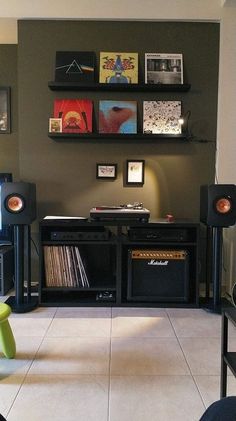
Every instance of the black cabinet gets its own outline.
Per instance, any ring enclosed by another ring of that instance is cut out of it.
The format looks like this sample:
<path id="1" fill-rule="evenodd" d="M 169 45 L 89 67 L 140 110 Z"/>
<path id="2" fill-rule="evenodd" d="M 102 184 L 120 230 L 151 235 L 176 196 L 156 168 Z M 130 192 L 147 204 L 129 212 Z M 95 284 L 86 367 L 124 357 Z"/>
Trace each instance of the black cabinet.
<path id="1" fill-rule="evenodd" d="M 151 222 L 124 221 L 100 221 L 72 219 L 44 219 L 40 224 L 40 275 L 39 298 L 41 305 L 56 306 L 62 305 L 81 306 L 144 306 L 157 307 L 161 306 L 194 307 L 198 306 L 199 295 L 198 286 L 198 248 L 199 224 L 185 221 L 167 223 L 160 220 Z M 88 283 L 81 278 L 81 265 L 87 276 Z"/>

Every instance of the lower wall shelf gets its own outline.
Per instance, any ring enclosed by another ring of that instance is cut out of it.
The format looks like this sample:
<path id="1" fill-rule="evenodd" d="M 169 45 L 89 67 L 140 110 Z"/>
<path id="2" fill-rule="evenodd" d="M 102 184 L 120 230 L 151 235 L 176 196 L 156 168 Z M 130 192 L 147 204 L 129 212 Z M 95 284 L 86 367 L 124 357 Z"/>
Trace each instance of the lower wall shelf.
<path id="1" fill-rule="evenodd" d="M 123 143 L 121 142 L 127 143 L 127 141 L 138 142 L 143 142 L 147 143 L 165 140 L 174 141 L 187 141 L 187 134 L 146 134 L 142 133 L 132 134 L 120 134 L 114 133 L 116 134 L 108 133 L 110 134 L 94 133 L 53 133 L 49 132 L 48 135 L 51 139 L 61 142 L 71 140 L 69 141 L 84 142 L 95 142 L 97 139 L 101 142 L 110 142 L 108 143 L 116 142 Z"/>

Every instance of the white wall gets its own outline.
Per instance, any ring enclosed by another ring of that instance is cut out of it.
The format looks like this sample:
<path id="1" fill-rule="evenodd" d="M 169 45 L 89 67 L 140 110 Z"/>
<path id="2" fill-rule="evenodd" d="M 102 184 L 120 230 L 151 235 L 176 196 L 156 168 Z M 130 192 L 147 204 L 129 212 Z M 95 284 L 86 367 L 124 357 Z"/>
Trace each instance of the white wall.
<path id="1" fill-rule="evenodd" d="M 69 0 L 65 1 L 61 0 L 39 0 L 19 0 L 9 0 L 7 1 L 1 0 L 0 13 L 1 17 L 32 18 L 69 18 L 73 19 L 80 18 L 102 19 L 106 18 L 111 19 L 187 19 L 219 19 L 221 12 L 221 0 L 128 0 Z"/>
<path id="2" fill-rule="evenodd" d="M 217 21 L 221 23 L 220 62 L 219 85 L 218 118 L 217 143 L 218 147 L 216 174 L 219 183 L 231 183 L 236 184 L 235 160 L 236 156 L 236 70 L 236 0 L 125 0 L 50 0 L 40 0 L 30 0 L 10 0 L 6 1 L 0 0 L 0 43 L 17 43 L 16 23 L 11 18 L 20 19 L 45 18 L 84 19 L 99 19 L 172 20 Z M 236 270 L 232 260 L 235 260 L 236 242 L 235 228 L 225 229 L 224 264 L 226 270 L 224 274 L 226 280 L 236 281 Z"/>

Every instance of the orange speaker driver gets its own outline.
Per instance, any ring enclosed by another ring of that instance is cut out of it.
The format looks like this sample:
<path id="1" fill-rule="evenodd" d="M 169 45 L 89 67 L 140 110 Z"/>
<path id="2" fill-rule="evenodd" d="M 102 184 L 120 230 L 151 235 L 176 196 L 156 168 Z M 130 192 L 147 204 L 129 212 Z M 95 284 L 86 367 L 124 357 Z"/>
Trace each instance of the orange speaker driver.
<path id="1" fill-rule="evenodd" d="M 18 213 L 22 211 L 23 211 L 24 207 L 24 202 L 23 198 L 22 198 L 18 195 L 11 195 L 6 198 L 5 203 L 7 210 L 12 213 Z"/>
<path id="2" fill-rule="evenodd" d="M 221 214 L 225 214 L 229 213 L 232 209 L 232 203 L 231 199 L 224 197 L 219 199 L 218 199 L 215 204 L 216 211 Z"/>

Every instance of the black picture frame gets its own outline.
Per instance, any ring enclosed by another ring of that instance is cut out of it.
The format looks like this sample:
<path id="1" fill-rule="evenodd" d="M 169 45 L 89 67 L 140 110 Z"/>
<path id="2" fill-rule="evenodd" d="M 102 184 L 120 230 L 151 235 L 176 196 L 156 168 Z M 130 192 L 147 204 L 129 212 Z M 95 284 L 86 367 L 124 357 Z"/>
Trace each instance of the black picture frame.
<path id="1" fill-rule="evenodd" d="M 145 160 L 140 160 L 132 159 L 126 161 L 126 184 L 129 185 L 138 186 L 142 186 L 144 183 L 145 162 Z"/>
<path id="2" fill-rule="evenodd" d="M 99 179 L 111 180 L 115 180 L 117 176 L 117 164 L 115 163 L 97 163 L 96 166 L 96 178 Z"/>
<path id="3" fill-rule="evenodd" d="M 0 87 L 0 134 L 4 134 L 12 132 L 11 131 L 11 124 L 10 105 L 10 87 Z"/>

